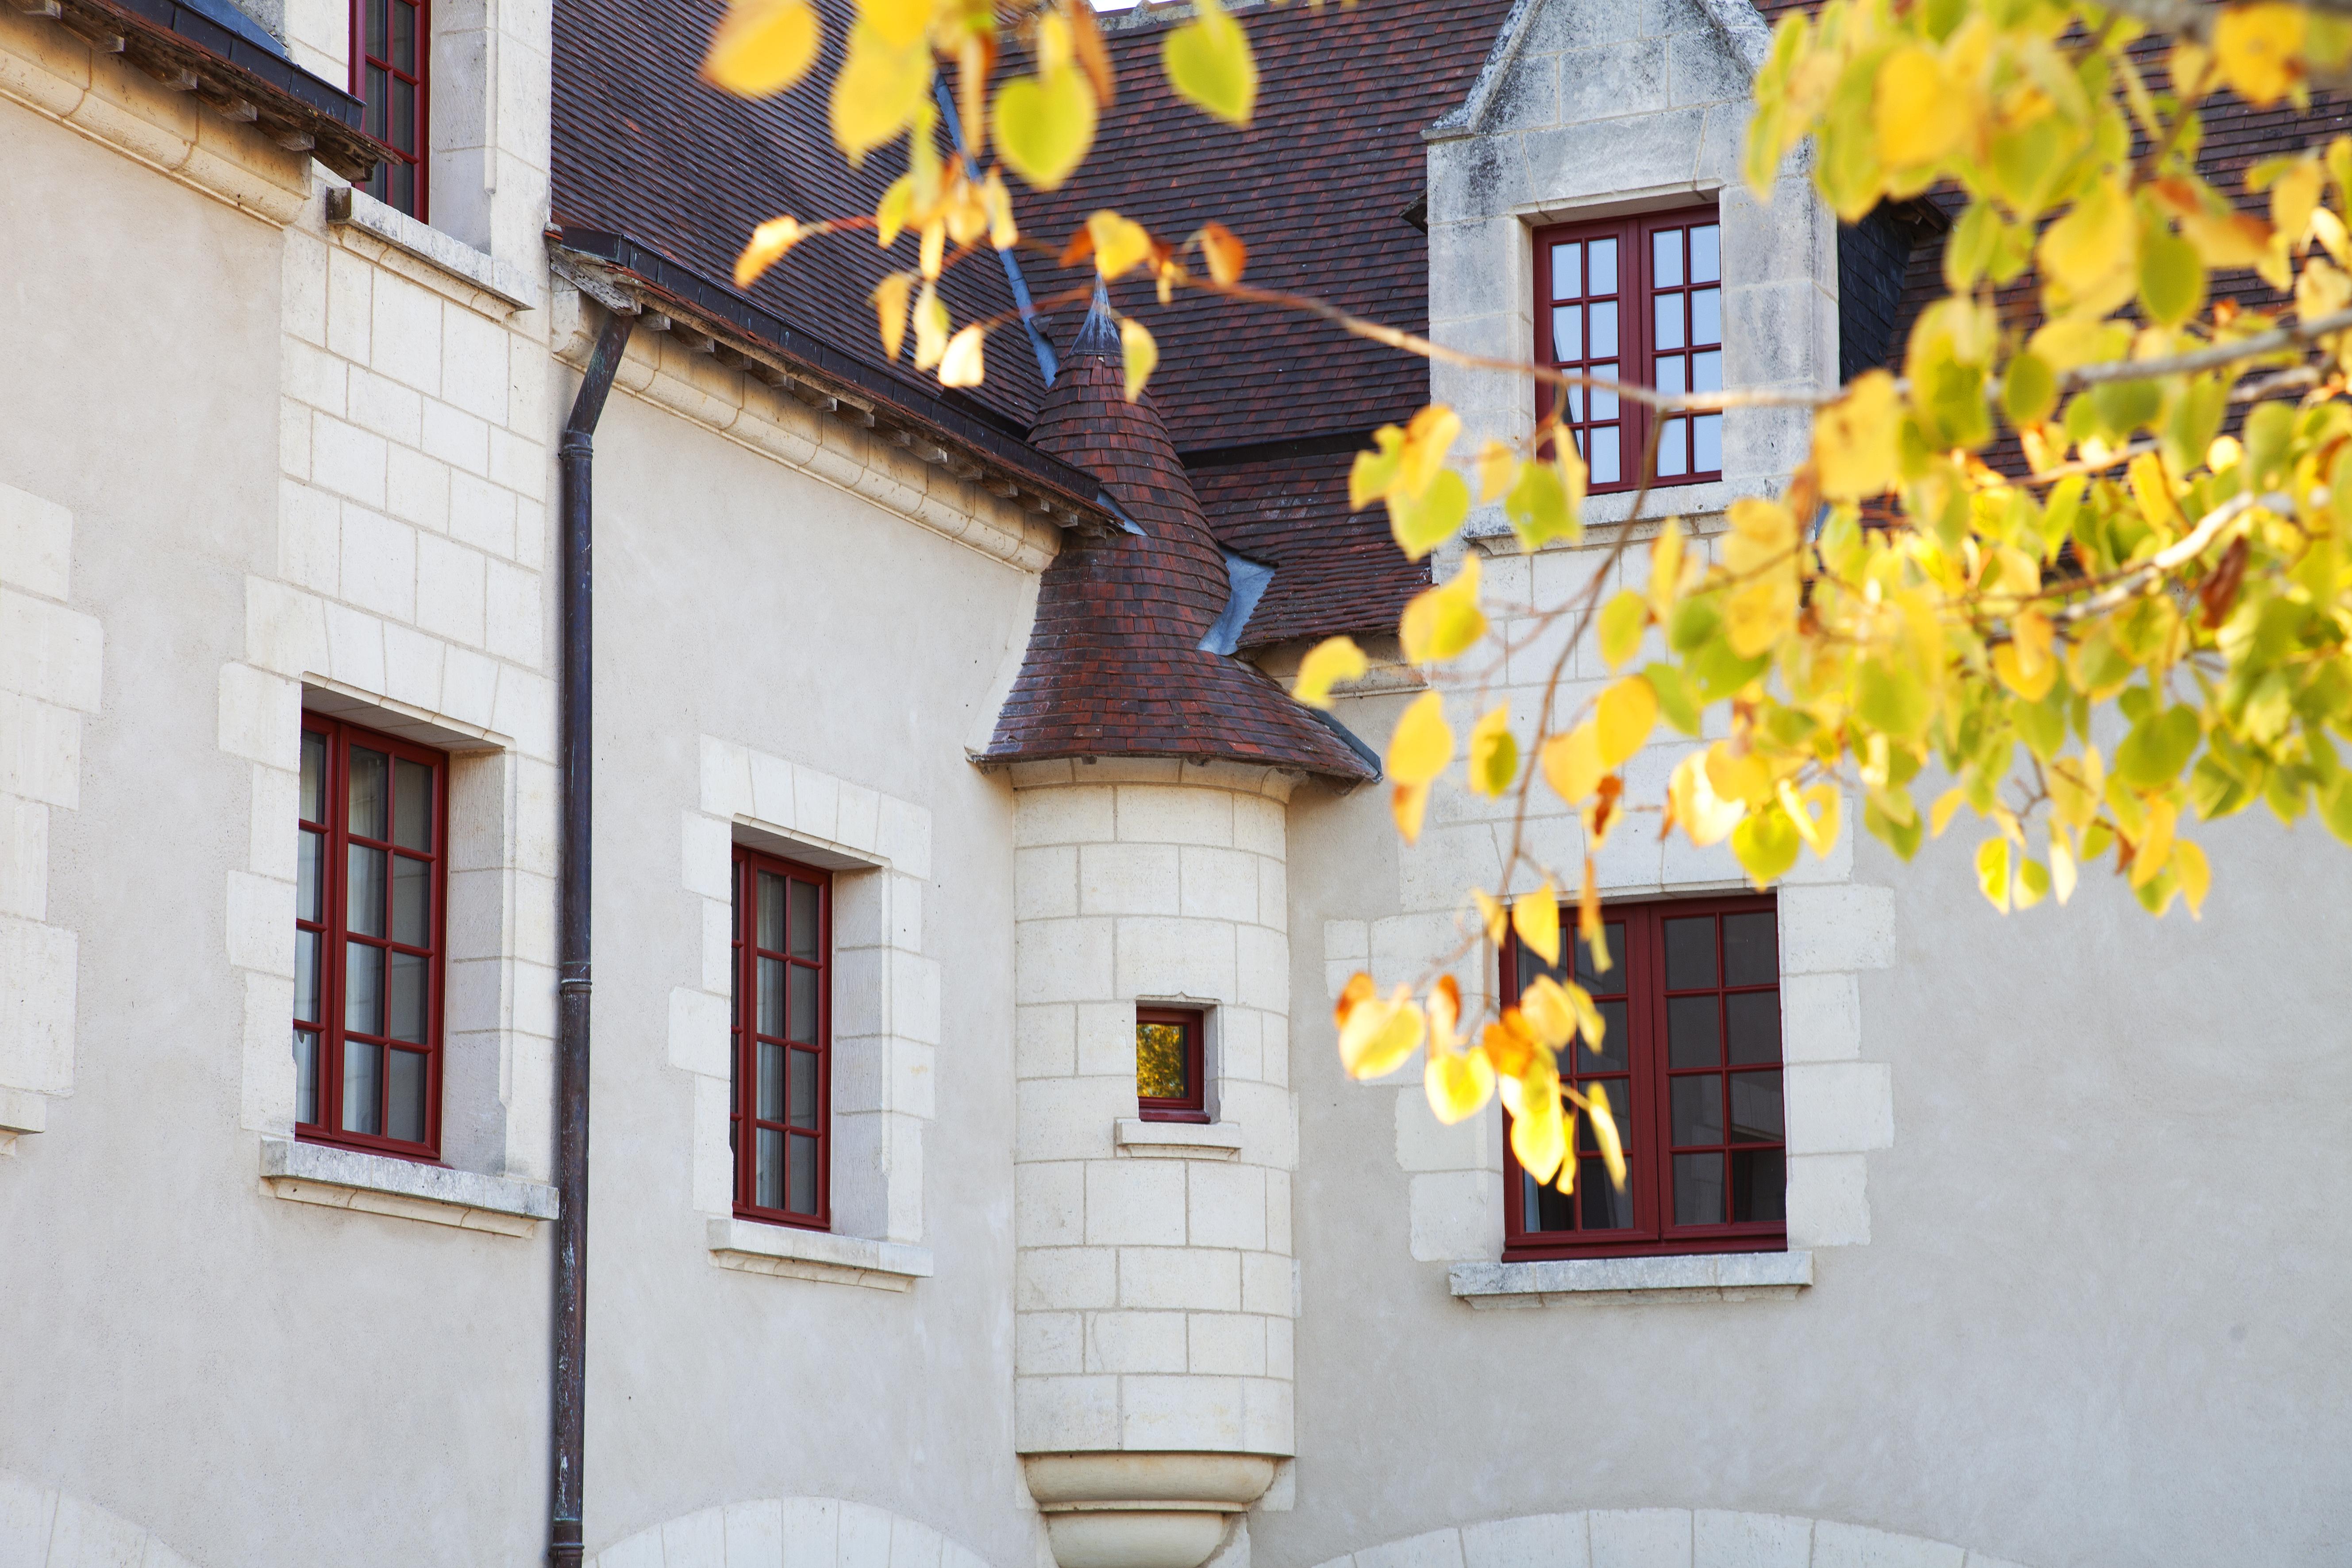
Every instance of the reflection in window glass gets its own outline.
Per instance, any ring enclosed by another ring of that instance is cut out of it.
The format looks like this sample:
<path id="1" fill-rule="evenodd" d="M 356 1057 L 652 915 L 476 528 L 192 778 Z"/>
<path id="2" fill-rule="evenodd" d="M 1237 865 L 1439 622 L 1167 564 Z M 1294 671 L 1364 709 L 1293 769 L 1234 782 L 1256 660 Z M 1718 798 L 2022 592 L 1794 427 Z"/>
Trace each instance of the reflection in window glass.
<path id="1" fill-rule="evenodd" d="M 1137 1081 L 1139 1097 L 1172 1100 L 1189 1098 L 1185 1031 L 1183 1026 L 1171 1023 L 1139 1023 L 1137 1036 Z"/>

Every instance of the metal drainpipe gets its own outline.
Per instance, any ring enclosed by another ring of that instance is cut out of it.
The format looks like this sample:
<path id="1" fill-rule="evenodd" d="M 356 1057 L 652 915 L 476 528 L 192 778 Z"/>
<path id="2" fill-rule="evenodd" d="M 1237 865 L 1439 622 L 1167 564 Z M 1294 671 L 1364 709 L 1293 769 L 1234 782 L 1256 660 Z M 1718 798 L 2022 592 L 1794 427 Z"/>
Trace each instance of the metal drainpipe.
<path id="1" fill-rule="evenodd" d="M 558 1192 L 553 1317 L 552 1478 L 548 1560 L 557 1568 L 575 1568 L 582 1563 L 585 1374 L 584 1357 L 590 1067 L 593 592 L 591 566 L 593 436 L 634 324 L 633 316 L 612 312 L 599 336 L 559 445 L 562 531 L 562 636 L 561 689 L 563 787 L 560 905 L 558 1073 L 554 1164 Z"/>

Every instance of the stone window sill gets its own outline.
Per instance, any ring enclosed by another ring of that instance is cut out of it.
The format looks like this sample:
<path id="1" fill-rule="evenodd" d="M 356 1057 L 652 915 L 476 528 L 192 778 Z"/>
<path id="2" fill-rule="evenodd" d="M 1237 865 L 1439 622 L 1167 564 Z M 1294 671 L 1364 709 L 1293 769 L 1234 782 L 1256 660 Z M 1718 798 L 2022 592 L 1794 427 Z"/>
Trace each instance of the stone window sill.
<path id="1" fill-rule="evenodd" d="M 529 1236 L 537 1222 L 555 1217 L 558 1194 L 551 1185 L 441 1167 L 362 1152 L 278 1138 L 265 1138 L 261 1144 L 261 1179 L 275 1195 L 288 1200 L 387 1215 L 518 1237 Z"/>
<path id="2" fill-rule="evenodd" d="M 1812 1284 L 1812 1254 L 1806 1249 L 1774 1253 L 1732 1253 L 1669 1257 L 1573 1258 L 1551 1260 L 1454 1264 L 1448 1272 L 1452 1295 L 1475 1309 L 1488 1309 L 1662 1301 L 1703 1301 L 1793 1297 Z"/>
<path id="3" fill-rule="evenodd" d="M 708 1244 L 715 1266 L 750 1273 L 802 1279 L 898 1291 L 909 1290 L 916 1279 L 933 1275 L 932 1257 L 928 1247 L 860 1238 L 735 1218 L 714 1218 L 709 1221 Z"/>
<path id="4" fill-rule="evenodd" d="M 520 309 L 536 309 L 540 302 L 540 288 L 518 268 L 402 213 L 351 186 L 331 187 L 324 195 L 329 223 L 357 228 L 468 285 Z"/>
<path id="5" fill-rule="evenodd" d="M 1242 1130 L 1235 1122 L 1200 1123 L 1147 1121 L 1137 1118 L 1120 1118 L 1115 1121 L 1114 1142 L 1118 1153 L 1130 1157 L 1232 1160 L 1242 1147 Z"/>

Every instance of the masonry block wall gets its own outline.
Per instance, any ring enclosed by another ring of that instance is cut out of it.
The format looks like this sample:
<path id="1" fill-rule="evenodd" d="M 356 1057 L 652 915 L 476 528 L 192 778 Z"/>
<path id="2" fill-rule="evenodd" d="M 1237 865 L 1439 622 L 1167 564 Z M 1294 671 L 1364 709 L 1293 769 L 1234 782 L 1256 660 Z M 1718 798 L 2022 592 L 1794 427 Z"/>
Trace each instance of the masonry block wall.
<path id="1" fill-rule="evenodd" d="M 1096 1450 L 1293 1453 L 1292 1355 L 1296 1290 L 1290 1222 L 1297 1126 L 1288 1075 L 1288 955 L 1285 879 L 1286 776 L 1265 770 L 1153 761 L 1022 764 L 1015 769 L 1017 1051 L 1016 1207 L 1016 1447 L 1024 1453 Z M 1209 1100 L 1216 1123 L 1239 1129 L 1239 1150 L 1153 1146 L 1148 1125 L 1136 1123 L 1135 1011 L 1138 1002 L 1198 1006 L 1207 1012 Z"/>

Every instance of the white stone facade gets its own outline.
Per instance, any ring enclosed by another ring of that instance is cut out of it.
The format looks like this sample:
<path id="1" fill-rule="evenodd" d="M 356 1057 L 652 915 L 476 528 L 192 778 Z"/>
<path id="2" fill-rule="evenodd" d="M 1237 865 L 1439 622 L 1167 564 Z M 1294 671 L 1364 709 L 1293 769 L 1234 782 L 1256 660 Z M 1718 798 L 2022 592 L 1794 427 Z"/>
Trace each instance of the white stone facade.
<path id="1" fill-rule="evenodd" d="M 1291 1247 L 1291 1182 L 1297 1157 L 1289 1069 L 1285 805 L 1292 782 L 1279 773 L 1168 761 L 1023 763 L 1014 768 L 1018 1018 L 1016 1444 L 1024 1453 L 1115 1449 L 1292 1453 L 1296 1277 Z M 1206 1092 L 1214 1124 L 1238 1132 L 1238 1144 L 1153 1144 L 1148 1159 L 1118 1134 L 1136 1115 L 1136 1005 L 1141 1002 L 1199 1007 L 1207 1015 Z"/>

